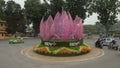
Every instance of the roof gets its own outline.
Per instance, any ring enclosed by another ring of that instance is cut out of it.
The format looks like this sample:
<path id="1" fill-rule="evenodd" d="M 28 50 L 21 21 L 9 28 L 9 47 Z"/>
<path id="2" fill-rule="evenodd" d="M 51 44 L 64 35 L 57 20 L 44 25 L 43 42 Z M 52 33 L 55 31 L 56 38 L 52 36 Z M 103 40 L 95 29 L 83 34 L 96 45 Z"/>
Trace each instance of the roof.
<path id="1" fill-rule="evenodd" d="M 0 23 L 6 23 L 6 21 L 2 20 L 0 20 Z"/>
<path id="2" fill-rule="evenodd" d="M 6 33 L 6 31 L 0 31 L 0 33 Z"/>

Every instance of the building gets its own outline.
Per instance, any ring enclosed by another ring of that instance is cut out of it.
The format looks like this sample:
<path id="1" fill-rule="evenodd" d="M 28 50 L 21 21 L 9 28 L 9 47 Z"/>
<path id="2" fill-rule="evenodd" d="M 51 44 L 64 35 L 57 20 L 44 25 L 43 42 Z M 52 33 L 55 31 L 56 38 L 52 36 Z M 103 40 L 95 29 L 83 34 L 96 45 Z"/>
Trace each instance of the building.
<path id="1" fill-rule="evenodd" d="M 0 20 L 0 39 L 4 39 L 6 35 L 6 21 L 4 21 Z"/>

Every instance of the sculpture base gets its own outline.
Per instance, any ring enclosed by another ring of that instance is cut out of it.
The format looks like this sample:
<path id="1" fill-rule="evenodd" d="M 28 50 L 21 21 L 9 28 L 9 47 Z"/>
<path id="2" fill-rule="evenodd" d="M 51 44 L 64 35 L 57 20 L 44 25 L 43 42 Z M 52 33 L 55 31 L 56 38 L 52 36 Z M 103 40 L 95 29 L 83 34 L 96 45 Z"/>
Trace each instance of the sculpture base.
<path id="1" fill-rule="evenodd" d="M 35 52 L 39 54 L 50 56 L 63 56 L 61 57 L 66 56 L 75 56 L 85 54 L 90 52 L 91 51 L 91 47 L 85 44 L 79 45 L 81 44 L 76 44 L 79 42 L 71 42 L 73 43 L 69 42 L 57 42 L 56 45 L 53 46 L 52 43 L 48 42 L 43 42 L 46 44 L 48 45 L 46 45 L 45 45 L 42 43 L 37 45 L 33 47 L 34 52 Z M 74 46 L 72 45 L 75 44 Z M 49 45 L 47 44 L 51 44 Z M 61 47 L 60 45 L 61 43 Z M 71 45 L 73 46 L 70 46 Z"/>

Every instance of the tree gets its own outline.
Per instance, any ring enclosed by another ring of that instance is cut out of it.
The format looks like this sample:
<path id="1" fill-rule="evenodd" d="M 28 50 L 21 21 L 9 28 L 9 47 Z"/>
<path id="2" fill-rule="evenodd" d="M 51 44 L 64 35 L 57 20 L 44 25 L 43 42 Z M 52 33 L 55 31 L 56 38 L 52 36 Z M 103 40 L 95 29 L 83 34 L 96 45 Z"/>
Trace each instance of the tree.
<path id="1" fill-rule="evenodd" d="M 65 2 L 64 0 L 50 0 L 50 8 L 51 10 L 50 14 L 54 17 L 57 12 L 61 12 L 60 13 L 64 10 Z"/>
<path id="2" fill-rule="evenodd" d="M 0 19 L 4 19 L 5 18 L 4 14 L 5 2 L 4 0 L 0 0 Z"/>
<path id="3" fill-rule="evenodd" d="M 112 31 L 120 31 L 119 28 L 120 30 L 120 21 L 116 21 L 118 22 L 114 24 L 110 29 Z"/>
<path id="4" fill-rule="evenodd" d="M 7 23 L 7 29 L 6 29 L 8 33 L 15 34 L 13 33 L 20 32 L 24 32 L 26 27 L 25 28 L 25 23 L 24 19 L 23 10 L 22 10 L 20 5 L 16 3 L 12 0 L 11 0 L 7 2 L 5 10 L 5 16 Z"/>
<path id="5" fill-rule="evenodd" d="M 66 0 L 66 5 L 65 10 L 70 12 L 73 18 L 75 18 L 76 14 L 77 15 L 83 19 L 83 20 L 86 18 L 87 6 L 90 4 L 88 3 L 92 0 Z"/>
<path id="6" fill-rule="evenodd" d="M 96 29 L 95 25 L 84 25 L 84 33 L 87 34 L 96 34 Z"/>
<path id="7" fill-rule="evenodd" d="M 31 22 L 33 24 L 33 28 L 35 32 L 34 32 L 36 36 L 39 32 L 39 27 L 40 21 L 42 18 L 43 17 L 48 14 L 45 13 L 47 12 L 46 5 L 41 3 L 40 0 L 26 0 L 25 3 L 25 7 L 24 5 L 25 9 L 25 13 L 26 17 L 30 24 Z"/>
<path id="8" fill-rule="evenodd" d="M 116 20 L 117 16 L 116 15 L 118 14 L 118 10 L 120 7 L 120 1 L 118 0 L 92 0 L 91 5 L 88 7 L 90 8 L 89 11 L 90 13 L 93 12 L 97 13 L 99 15 L 98 18 L 99 22 L 104 26 L 105 26 L 106 33 L 106 37 L 108 34 L 111 26 L 117 22 L 117 18 Z"/>
<path id="9" fill-rule="evenodd" d="M 90 0 L 89 1 L 87 0 L 43 0 L 44 2 L 45 3 L 41 3 L 40 0 L 26 0 L 25 3 L 25 12 L 27 20 L 33 23 L 33 27 L 35 31 L 35 33 L 36 35 L 39 31 L 39 23 L 43 16 L 45 21 L 47 19 L 49 15 L 52 15 L 53 19 L 55 15 L 59 10 L 60 13 L 65 10 L 66 10 L 71 13 L 71 14 L 74 19 L 77 14 L 79 16 L 83 19 L 85 19 L 86 15 L 86 9 L 88 8 L 86 8 Z"/>
<path id="10" fill-rule="evenodd" d="M 104 27 L 100 22 L 96 22 L 96 24 L 94 26 L 95 29 L 97 34 L 100 34 L 105 35 L 104 30 L 105 32 L 104 28 L 100 28 L 103 27 Z"/>

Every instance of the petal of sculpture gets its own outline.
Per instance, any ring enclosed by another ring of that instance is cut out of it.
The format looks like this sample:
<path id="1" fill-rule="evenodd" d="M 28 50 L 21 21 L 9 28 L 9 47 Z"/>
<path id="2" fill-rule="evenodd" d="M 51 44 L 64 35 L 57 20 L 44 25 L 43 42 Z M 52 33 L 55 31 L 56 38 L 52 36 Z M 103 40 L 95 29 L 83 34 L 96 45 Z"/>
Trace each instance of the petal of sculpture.
<path id="1" fill-rule="evenodd" d="M 43 19 L 42 19 L 40 23 L 40 38 L 43 39 L 44 39 L 45 35 L 45 25 Z"/>
<path id="2" fill-rule="evenodd" d="M 83 38 L 83 28 L 82 19 L 79 17 L 77 15 L 74 21 L 73 20 L 69 12 L 68 13 L 65 11 L 63 11 L 61 15 L 58 11 L 54 18 L 54 21 L 52 17 L 53 16 L 49 16 L 45 23 L 44 24 L 43 19 L 41 20 L 40 27 L 40 37 L 44 40 L 48 41 L 52 39 L 65 41 L 73 39 L 79 40 Z"/>
<path id="3" fill-rule="evenodd" d="M 49 40 L 51 37 L 50 30 L 52 23 L 53 25 L 53 20 L 52 16 L 49 16 L 45 23 L 45 40 Z"/>

